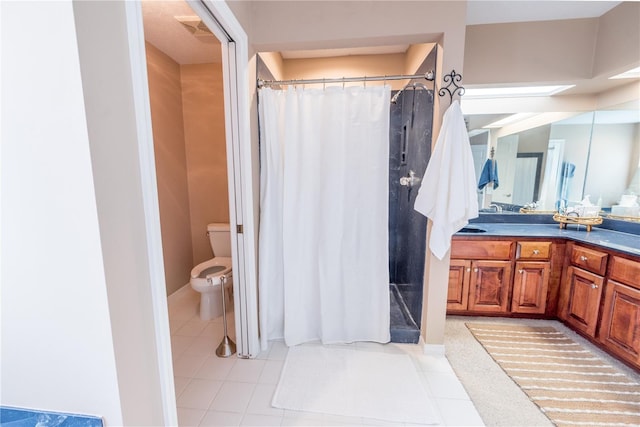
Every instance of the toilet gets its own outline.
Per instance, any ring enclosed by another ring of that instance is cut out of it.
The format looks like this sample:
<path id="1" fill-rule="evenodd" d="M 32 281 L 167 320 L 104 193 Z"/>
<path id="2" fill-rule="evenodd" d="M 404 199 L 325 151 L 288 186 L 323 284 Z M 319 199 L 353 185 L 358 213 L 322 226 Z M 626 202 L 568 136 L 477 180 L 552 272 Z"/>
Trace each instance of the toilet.
<path id="1" fill-rule="evenodd" d="M 232 307 L 233 299 L 232 264 L 229 224 L 213 223 L 207 225 L 207 230 L 214 257 L 195 266 L 191 271 L 190 285 L 193 289 L 201 294 L 200 305 L 200 320 L 210 320 L 222 315 L 222 298 L 220 286 L 222 280 L 225 280 L 225 293 L 227 310 Z"/>

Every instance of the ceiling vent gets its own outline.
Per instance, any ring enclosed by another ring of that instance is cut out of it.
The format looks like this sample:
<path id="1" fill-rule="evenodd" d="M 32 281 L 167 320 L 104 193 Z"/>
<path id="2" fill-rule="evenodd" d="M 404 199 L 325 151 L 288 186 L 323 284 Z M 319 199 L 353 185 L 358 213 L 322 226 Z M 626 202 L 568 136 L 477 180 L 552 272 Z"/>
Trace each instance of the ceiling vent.
<path id="1" fill-rule="evenodd" d="M 212 33 L 198 16 L 175 16 L 175 19 L 179 22 L 192 34 L 197 37 L 209 37 L 214 35 Z"/>

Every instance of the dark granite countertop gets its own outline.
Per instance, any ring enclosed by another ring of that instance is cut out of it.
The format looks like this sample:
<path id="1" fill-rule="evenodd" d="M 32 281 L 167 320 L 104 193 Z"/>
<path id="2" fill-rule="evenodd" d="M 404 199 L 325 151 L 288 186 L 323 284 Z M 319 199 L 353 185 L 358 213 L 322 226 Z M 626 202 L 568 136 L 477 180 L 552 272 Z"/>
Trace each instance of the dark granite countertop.
<path id="1" fill-rule="evenodd" d="M 481 229 L 485 232 L 459 232 L 454 235 L 460 237 L 516 237 L 539 238 L 561 238 L 577 242 L 586 243 L 621 252 L 630 255 L 640 256 L 640 236 L 632 234 L 595 227 L 588 233 L 585 226 L 568 225 L 566 229 L 560 229 L 559 224 L 496 223 L 482 223 L 476 222 L 467 226 L 471 229 Z"/>

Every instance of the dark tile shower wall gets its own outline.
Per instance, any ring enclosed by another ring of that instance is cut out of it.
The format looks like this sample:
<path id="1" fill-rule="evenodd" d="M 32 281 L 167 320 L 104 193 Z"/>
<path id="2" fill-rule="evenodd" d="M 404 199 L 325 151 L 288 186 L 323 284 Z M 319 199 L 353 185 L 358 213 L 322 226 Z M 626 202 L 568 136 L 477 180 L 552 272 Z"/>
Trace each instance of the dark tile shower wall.
<path id="1" fill-rule="evenodd" d="M 391 104 L 389 178 L 389 251 L 390 293 L 392 306 L 391 319 L 391 338 L 393 342 L 419 342 L 419 327 L 421 319 L 427 219 L 415 211 L 413 207 L 420 184 L 410 187 L 400 185 L 400 178 L 414 171 L 416 177 L 422 178 L 426 169 L 431 152 L 433 112 L 433 91 L 420 88 L 406 90 L 399 96 L 397 104 Z"/>

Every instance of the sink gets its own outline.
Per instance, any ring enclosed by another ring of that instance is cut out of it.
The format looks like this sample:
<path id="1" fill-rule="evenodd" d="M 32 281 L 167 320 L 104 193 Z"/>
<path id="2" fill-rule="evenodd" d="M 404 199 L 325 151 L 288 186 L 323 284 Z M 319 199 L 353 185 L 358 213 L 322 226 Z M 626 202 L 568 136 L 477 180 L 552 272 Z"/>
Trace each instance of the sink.
<path id="1" fill-rule="evenodd" d="M 486 232 L 486 230 L 478 227 L 470 226 L 466 226 L 461 229 L 457 232 L 464 233 L 481 233 Z"/>

